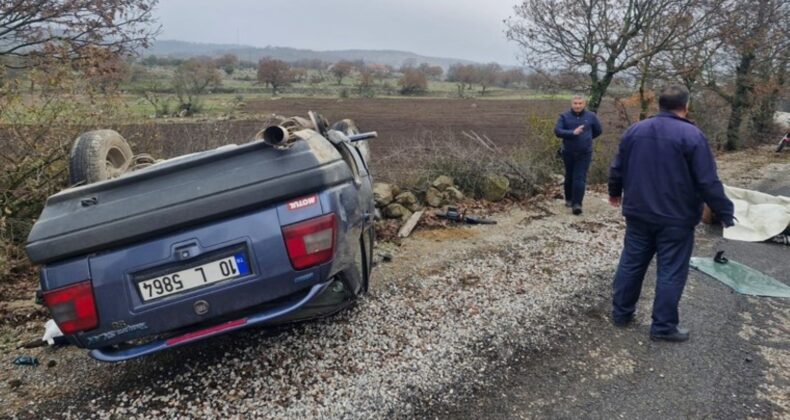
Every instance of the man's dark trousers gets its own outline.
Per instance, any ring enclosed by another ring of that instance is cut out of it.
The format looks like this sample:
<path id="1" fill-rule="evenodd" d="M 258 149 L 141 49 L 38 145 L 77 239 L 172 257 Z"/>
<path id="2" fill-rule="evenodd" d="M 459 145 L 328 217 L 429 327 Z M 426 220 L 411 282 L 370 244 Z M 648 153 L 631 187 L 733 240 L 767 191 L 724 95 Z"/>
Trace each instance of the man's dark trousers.
<path id="1" fill-rule="evenodd" d="M 653 224 L 633 219 L 627 219 L 625 243 L 613 285 L 613 320 L 618 321 L 626 321 L 633 316 L 640 294 L 645 273 L 654 254 L 657 255 L 657 274 L 655 298 L 653 308 L 651 334 L 670 334 L 675 332 L 679 321 L 678 306 L 687 278 L 694 241 L 694 228 Z"/>
<path id="2" fill-rule="evenodd" d="M 592 150 L 582 151 L 575 151 L 563 150 L 562 155 L 565 168 L 565 177 L 564 186 L 565 200 L 570 201 L 572 205 L 581 206 L 585 194 L 587 174 L 592 160 Z"/>

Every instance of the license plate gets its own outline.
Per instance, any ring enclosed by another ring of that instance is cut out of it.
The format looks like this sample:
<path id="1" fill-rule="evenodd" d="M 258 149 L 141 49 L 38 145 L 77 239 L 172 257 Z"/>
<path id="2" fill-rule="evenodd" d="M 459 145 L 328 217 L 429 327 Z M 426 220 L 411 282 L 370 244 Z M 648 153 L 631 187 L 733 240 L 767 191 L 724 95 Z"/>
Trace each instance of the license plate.
<path id="1" fill-rule="evenodd" d="M 175 294 L 225 280 L 243 276 L 249 274 L 249 268 L 244 252 L 228 256 L 197 266 L 137 282 L 143 301 L 155 299 Z"/>

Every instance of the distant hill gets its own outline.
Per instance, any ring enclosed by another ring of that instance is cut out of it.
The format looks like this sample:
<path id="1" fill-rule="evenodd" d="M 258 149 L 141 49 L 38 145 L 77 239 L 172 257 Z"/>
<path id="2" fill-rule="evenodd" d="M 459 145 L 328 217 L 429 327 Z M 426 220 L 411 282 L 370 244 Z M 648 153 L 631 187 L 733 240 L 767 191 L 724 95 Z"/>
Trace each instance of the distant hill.
<path id="1" fill-rule="evenodd" d="M 390 50 L 351 50 L 317 51 L 284 47 L 276 47 L 268 46 L 264 48 L 231 44 L 212 44 L 196 43 L 173 40 L 158 40 L 147 50 L 142 54 L 176 58 L 185 58 L 197 56 L 205 56 L 214 57 L 229 53 L 234 54 L 243 60 L 256 62 L 264 57 L 271 57 L 290 62 L 302 59 L 318 59 L 329 62 L 335 62 L 341 60 L 363 60 L 369 63 L 387 64 L 398 67 L 408 60 L 412 60 L 417 64 L 425 62 L 446 68 L 455 63 L 470 64 L 476 63 L 469 60 L 424 56 L 409 52 Z"/>

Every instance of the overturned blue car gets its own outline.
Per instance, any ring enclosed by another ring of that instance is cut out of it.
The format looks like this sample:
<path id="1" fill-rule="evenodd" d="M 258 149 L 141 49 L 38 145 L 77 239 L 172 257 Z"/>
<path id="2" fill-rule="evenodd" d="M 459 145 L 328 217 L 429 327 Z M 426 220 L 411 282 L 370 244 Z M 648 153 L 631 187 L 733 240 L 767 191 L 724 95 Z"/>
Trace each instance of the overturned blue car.
<path id="1" fill-rule="evenodd" d="M 71 172 L 83 171 L 83 179 L 102 171 L 107 180 L 76 179 L 78 185 L 51 196 L 29 236 L 26 250 L 30 259 L 41 266 L 41 299 L 69 343 L 89 349 L 91 357 L 108 362 L 127 360 L 255 325 L 265 326 L 326 316 L 345 308 L 368 289 L 374 237 L 373 223 L 374 203 L 366 140 L 376 133 L 359 133 L 351 120 L 343 120 L 330 128 L 318 114 L 311 113 L 311 119 L 283 118 L 258 133 L 253 141 L 162 161 L 138 170 L 128 171 L 123 139 L 115 132 L 103 130 L 82 134 L 72 149 Z"/>

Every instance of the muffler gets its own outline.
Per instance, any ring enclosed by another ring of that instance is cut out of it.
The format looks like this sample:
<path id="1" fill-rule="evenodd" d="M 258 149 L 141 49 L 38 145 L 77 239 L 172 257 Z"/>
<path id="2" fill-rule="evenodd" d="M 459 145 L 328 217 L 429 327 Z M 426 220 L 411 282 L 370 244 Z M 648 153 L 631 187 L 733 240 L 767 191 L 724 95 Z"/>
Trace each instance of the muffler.
<path id="1" fill-rule="evenodd" d="M 269 145 L 280 148 L 287 148 L 291 143 L 299 138 L 295 132 L 306 129 L 313 129 L 313 125 L 309 120 L 299 117 L 293 117 L 287 118 L 280 116 L 274 116 L 268 121 L 271 123 L 255 135 L 255 140 L 260 140 Z"/>

